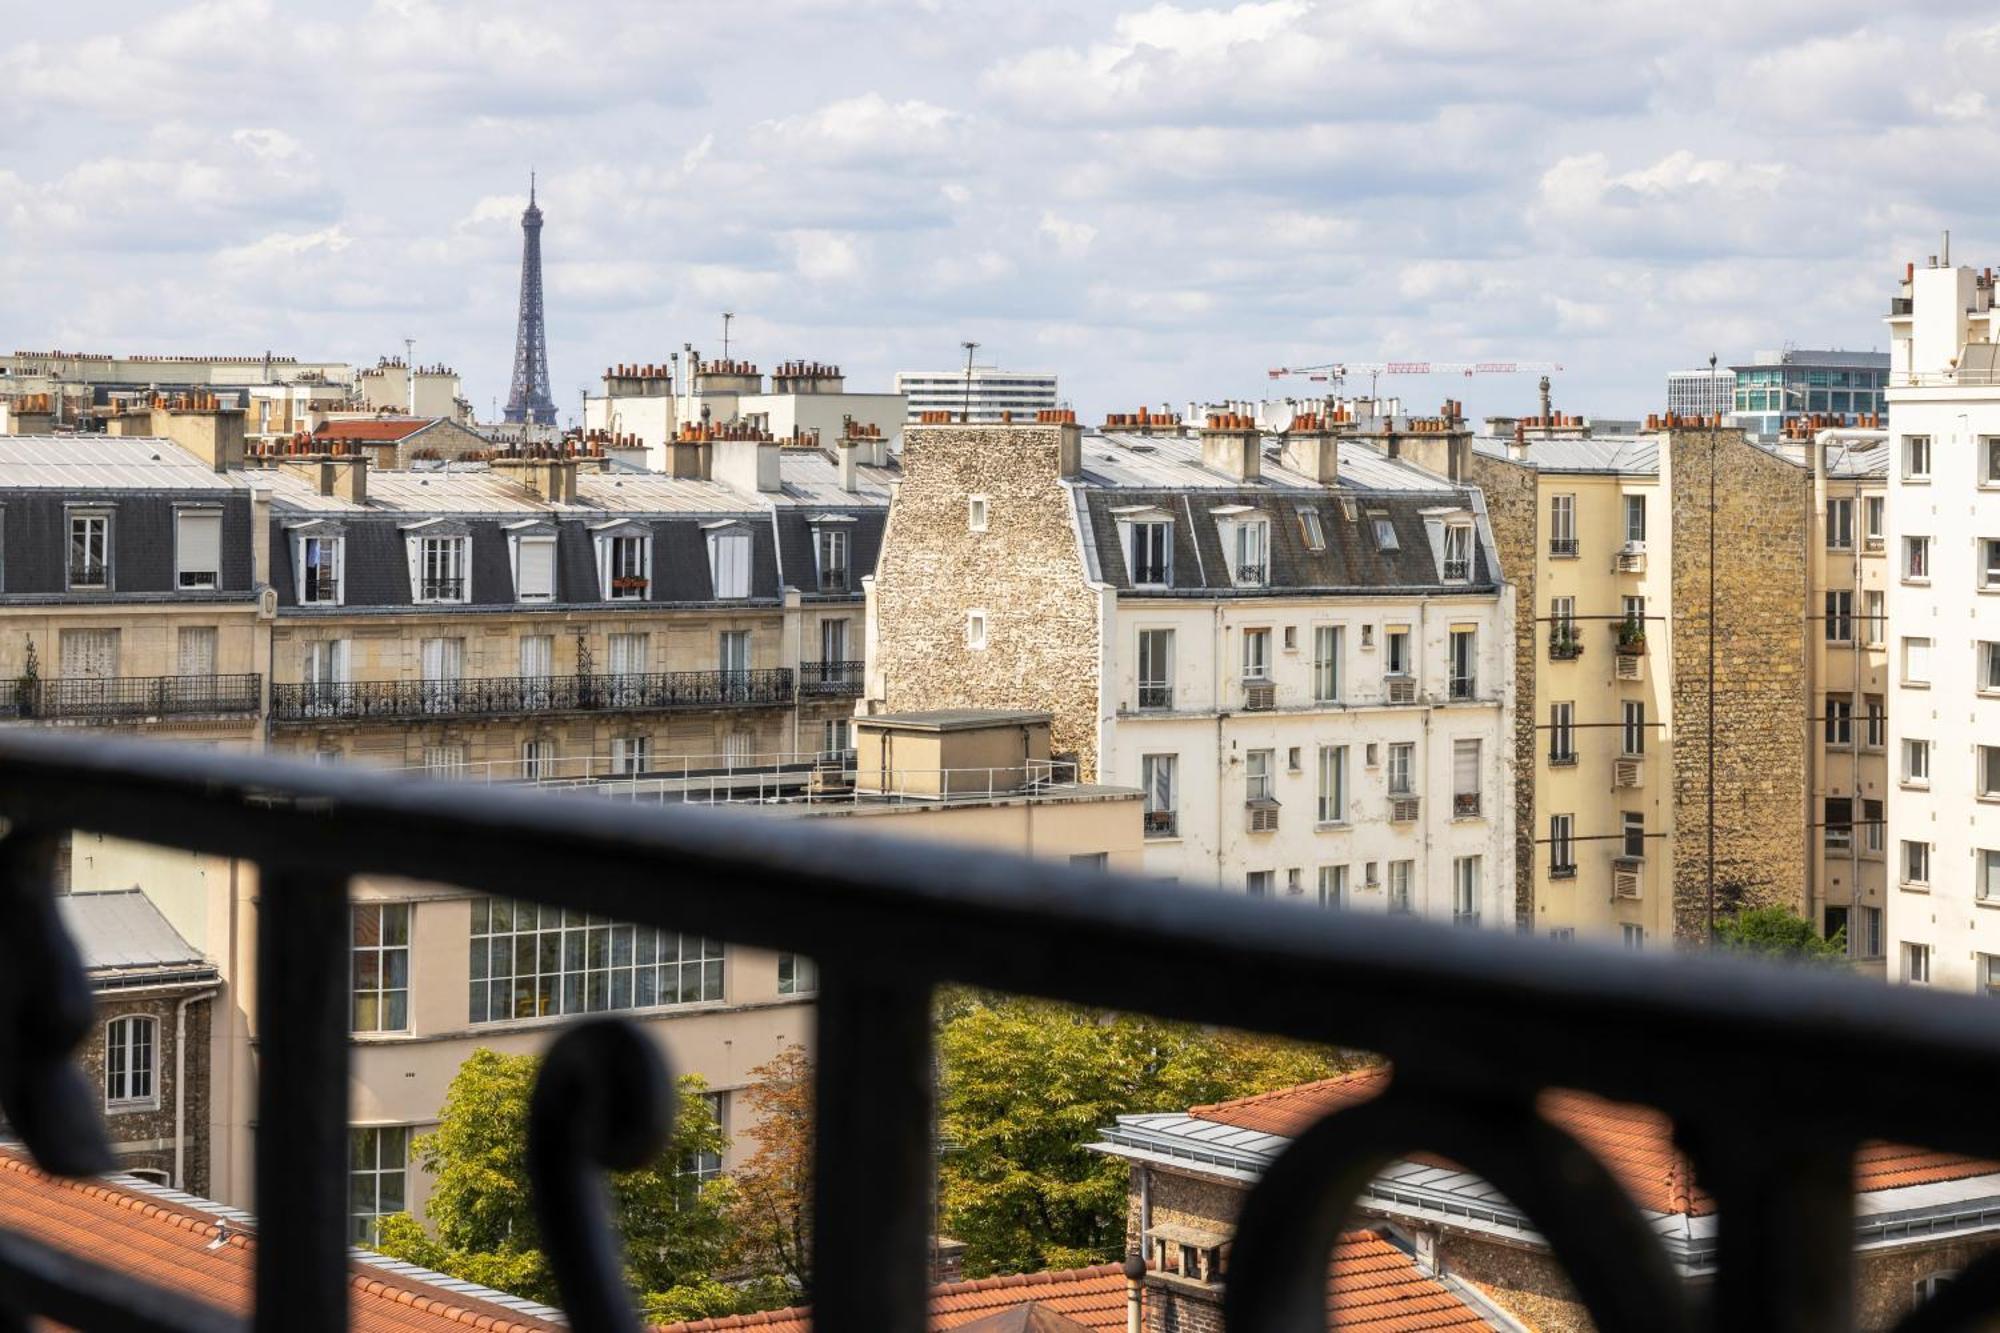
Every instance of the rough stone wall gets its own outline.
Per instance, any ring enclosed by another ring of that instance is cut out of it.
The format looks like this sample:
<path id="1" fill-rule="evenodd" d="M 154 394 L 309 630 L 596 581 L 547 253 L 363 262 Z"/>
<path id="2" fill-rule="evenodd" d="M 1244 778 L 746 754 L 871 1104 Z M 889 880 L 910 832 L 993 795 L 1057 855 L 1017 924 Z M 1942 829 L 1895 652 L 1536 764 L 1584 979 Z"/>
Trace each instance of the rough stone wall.
<path id="1" fill-rule="evenodd" d="M 1809 683 L 1806 669 L 1807 545 L 1812 506 L 1808 472 L 1746 443 L 1740 431 L 1716 431 L 1716 490 L 1716 916 L 1728 916 L 1745 907 L 1780 906 L 1803 912 L 1809 862 L 1805 831 Z M 1674 666 L 1675 930 L 1681 942 L 1706 939 L 1709 574 L 1708 538 L 1709 431 L 1689 430 L 1670 435 L 1672 473 Z"/>
<path id="2" fill-rule="evenodd" d="M 1856 1329 L 1868 1331 L 1892 1329 L 1915 1305 L 1915 1284 L 1921 1279 L 1943 1273 L 1955 1274 L 1996 1247 L 1993 1239 L 1976 1239 L 1858 1254 L 1856 1266 Z"/>
<path id="3" fill-rule="evenodd" d="M 106 1025 L 118 1018 L 134 1014 L 152 1017 L 157 1025 L 154 1065 L 157 1108 L 106 1112 L 105 1125 L 119 1171 L 152 1170 L 163 1172 L 171 1184 L 174 1171 L 174 1098 L 182 1093 L 175 1080 L 175 1009 L 178 997 L 169 995 L 136 999 L 98 998 L 91 1037 L 79 1051 L 78 1062 L 103 1107 Z M 209 1182 L 209 1015 L 215 1000 L 190 1005 L 187 1016 L 187 1099 L 184 1127 L 188 1140 L 185 1156 L 186 1179 L 179 1188 L 205 1196 Z"/>
<path id="4" fill-rule="evenodd" d="M 1439 1259 L 1444 1272 L 1478 1289 L 1487 1299 L 1538 1333 L 1590 1333 L 1595 1328 L 1558 1261 L 1547 1254 L 1460 1236 L 1442 1236 L 1439 1243 Z"/>
<path id="5" fill-rule="evenodd" d="M 1098 595 L 1088 586 L 1061 472 L 1064 427 L 1058 425 L 912 426 L 904 432 L 903 475 L 893 497 L 874 583 L 879 628 L 873 672 L 881 683 L 884 707 L 892 712 L 961 707 L 1046 710 L 1052 713 L 1052 751 L 1076 754 L 1086 781 L 1097 775 L 1100 639 Z M 981 651 L 967 647 L 967 611 L 986 610 L 988 646 Z M 969 531 L 968 496 L 988 496 L 987 531 Z"/>
<path id="6" fill-rule="evenodd" d="M 1536 572 L 1540 546 L 1538 477 L 1533 468 L 1472 453 L 1465 479 L 1482 489 L 1505 580 L 1515 586 L 1515 761 L 1514 768 L 1516 917 L 1519 927 L 1533 930 L 1537 912 L 1535 872 L 1538 674 L 1541 624 Z"/>

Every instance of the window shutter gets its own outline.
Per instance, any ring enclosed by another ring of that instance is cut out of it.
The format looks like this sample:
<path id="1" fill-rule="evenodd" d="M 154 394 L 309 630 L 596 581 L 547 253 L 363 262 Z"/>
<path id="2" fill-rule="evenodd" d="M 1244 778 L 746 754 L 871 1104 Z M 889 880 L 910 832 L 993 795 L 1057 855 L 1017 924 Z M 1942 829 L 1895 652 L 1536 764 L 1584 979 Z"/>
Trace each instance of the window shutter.
<path id="1" fill-rule="evenodd" d="M 221 560 L 221 513 L 213 511 L 182 511 L 179 515 L 179 568 L 182 573 L 209 573 L 219 575 Z"/>
<path id="2" fill-rule="evenodd" d="M 522 600 L 553 600 L 555 593 L 555 541 L 542 538 L 524 538 L 519 541 L 517 549 L 518 582 L 517 597 Z"/>
<path id="3" fill-rule="evenodd" d="M 1461 740 L 1454 743 L 1454 792 L 1462 794 L 1477 792 L 1479 788 L 1479 744 L 1476 740 L 1470 741 Z"/>
<path id="4" fill-rule="evenodd" d="M 415 536 L 406 537 L 406 552 L 410 585 L 411 601 L 420 600 L 422 592 L 422 571 L 421 564 L 422 538 Z"/>
<path id="5" fill-rule="evenodd" d="M 612 538 L 606 535 L 600 535 L 595 538 L 594 544 L 599 585 L 599 600 L 609 600 L 612 574 Z"/>

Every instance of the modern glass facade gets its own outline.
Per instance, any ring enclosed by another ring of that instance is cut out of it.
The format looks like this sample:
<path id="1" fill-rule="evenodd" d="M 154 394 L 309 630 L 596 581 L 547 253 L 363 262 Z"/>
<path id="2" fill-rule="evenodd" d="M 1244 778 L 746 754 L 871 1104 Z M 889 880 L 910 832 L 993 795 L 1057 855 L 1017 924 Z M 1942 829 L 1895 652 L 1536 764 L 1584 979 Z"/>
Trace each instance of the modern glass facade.
<path id="1" fill-rule="evenodd" d="M 1759 358 L 1759 364 L 1735 367 L 1733 424 L 1760 435 L 1777 436 L 1787 420 L 1810 415 L 1830 416 L 1850 423 L 1859 416 L 1886 413 L 1884 394 L 1890 369 L 1887 353 L 1822 353 L 1795 351 Z"/>

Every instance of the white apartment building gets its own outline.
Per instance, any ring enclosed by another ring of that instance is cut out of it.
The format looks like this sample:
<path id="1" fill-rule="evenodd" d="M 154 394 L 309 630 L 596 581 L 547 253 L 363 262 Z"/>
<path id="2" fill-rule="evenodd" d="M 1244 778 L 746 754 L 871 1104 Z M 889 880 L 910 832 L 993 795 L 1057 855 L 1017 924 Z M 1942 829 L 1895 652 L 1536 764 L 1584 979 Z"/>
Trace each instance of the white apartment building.
<path id="1" fill-rule="evenodd" d="M 2000 308 L 1995 308 L 1992 272 L 1933 263 L 1908 269 L 1891 311 L 1892 360 L 1887 398 L 1893 423 L 1886 538 L 1893 566 L 1889 585 L 1890 751 L 1889 834 L 1894 841 L 1888 925 L 1889 974 L 1905 982 L 2000 994 Z"/>
<path id="2" fill-rule="evenodd" d="M 916 422 L 927 412 L 948 412 L 956 422 L 964 415 L 971 423 L 998 423 L 1010 412 L 1014 420 L 1029 420 L 1036 412 L 1055 409 L 1058 404 L 1057 376 L 1052 372 L 1026 371 L 1004 371 L 986 365 L 947 371 L 902 371 L 895 376 L 896 392 L 907 396 L 907 421 Z"/>
<path id="3" fill-rule="evenodd" d="M 862 437 L 882 441 L 891 454 L 898 447 L 906 411 L 901 393 L 850 392 L 839 366 L 803 361 L 782 362 L 766 375 L 758 366 L 742 361 L 705 361 L 691 346 L 663 363 L 614 365 L 603 373 L 604 392 L 584 399 L 585 431 L 605 437 L 612 452 L 632 451 L 631 458 L 653 471 L 669 471 L 668 444 L 685 429 L 709 429 L 740 424 L 788 444 L 817 445 L 831 451 L 843 437 Z"/>

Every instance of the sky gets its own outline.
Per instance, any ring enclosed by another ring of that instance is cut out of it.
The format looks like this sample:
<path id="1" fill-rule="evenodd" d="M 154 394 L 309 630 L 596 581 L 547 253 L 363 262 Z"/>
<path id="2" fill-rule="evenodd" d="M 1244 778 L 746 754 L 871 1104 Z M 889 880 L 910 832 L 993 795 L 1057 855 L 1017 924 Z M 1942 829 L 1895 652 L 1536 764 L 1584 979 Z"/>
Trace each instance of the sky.
<path id="1" fill-rule="evenodd" d="M 1218 5 L 1041 0 L 542 1 L 103 0 L 0 24 L 0 345 L 33 350 L 279 354 L 370 363 L 415 338 L 417 360 L 456 366 L 482 416 L 508 393 L 527 174 L 539 172 L 553 394 L 567 416 L 613 361 L 662 361 L 685 342 L 718 356 L 723 311 L 735 312 L 731 351 L 767 367 L 795 356 L 841 364 L 853 389 L 884 390 L 895 370 L 959 365 L 968 339 L 984 364 L 1055 371 L 1085 420 L 1142 405 L 1325 390 L 1266 378 L 1274 365 L 1402 359 L 1554 361 L 1557 407 L 1616 417 L 1662 409 L 1666 370 L 1784 345 L 1883 348 L 1883 316 L 1904 262 L 1938 253 L 1947 228 L 1956 261 L 1998 265 L 2000 9 L 1955 3 L 1374 0 Z M 1476 412 L 1532 409 L 1535 376 L 1397 380 L 1412 408 L 1455 396 Z"/>

